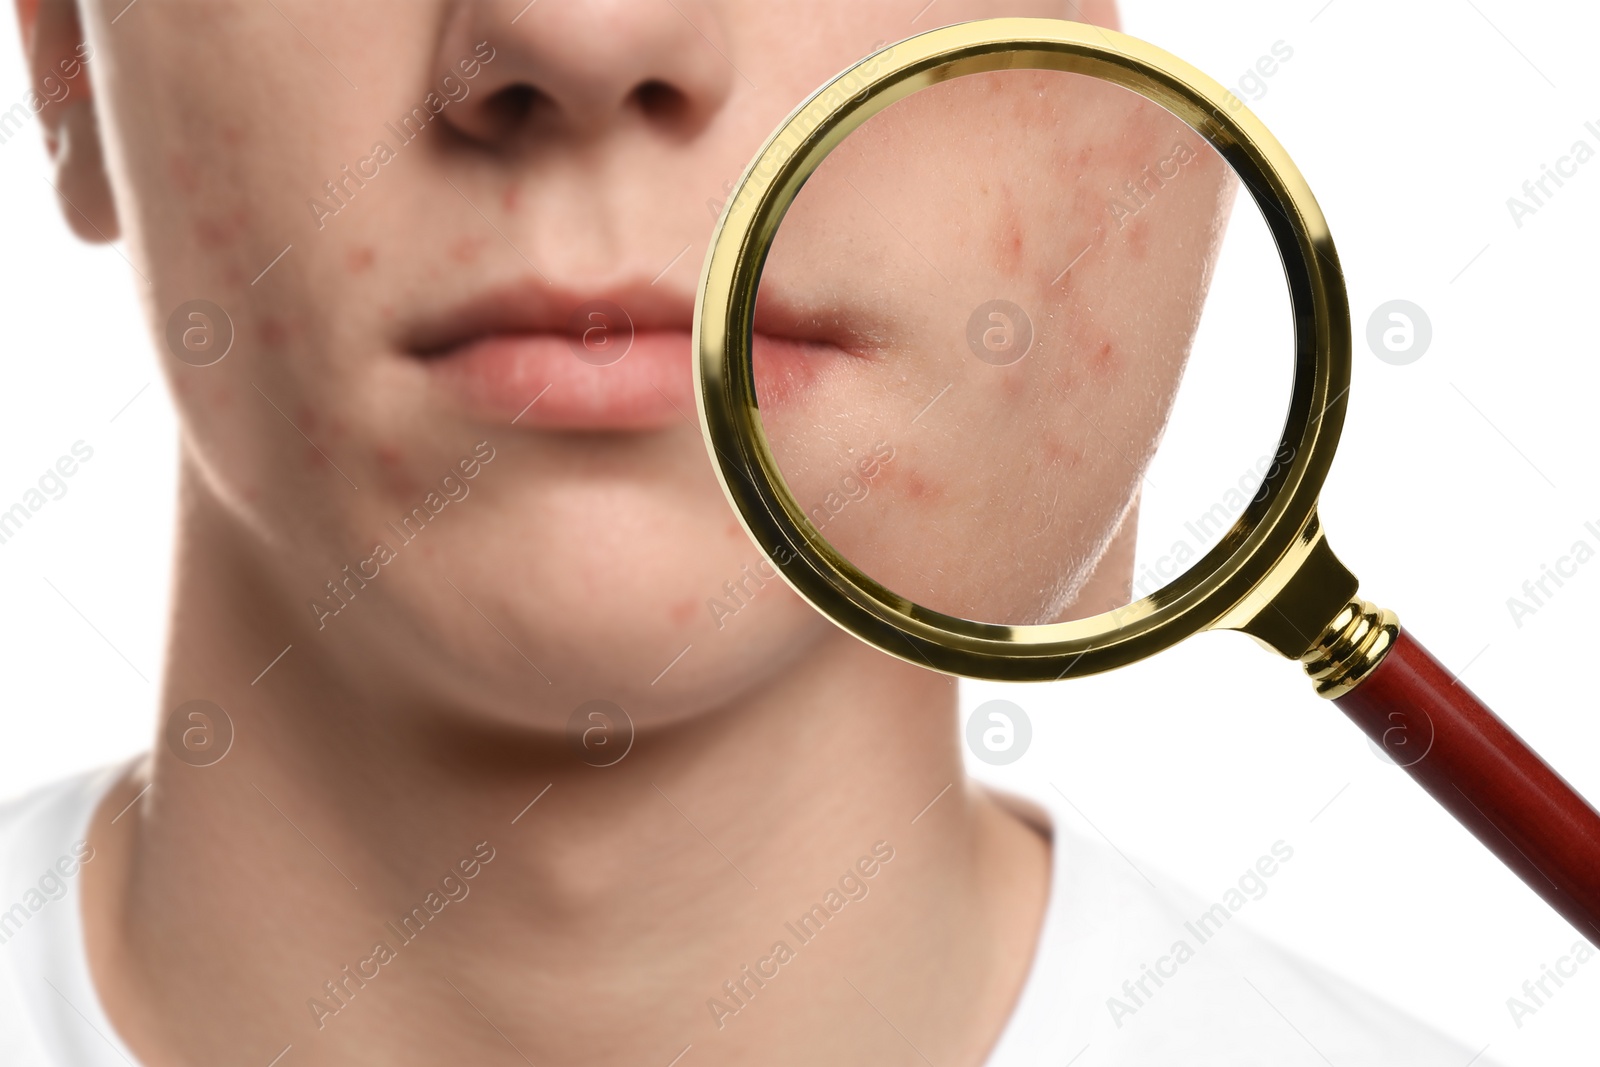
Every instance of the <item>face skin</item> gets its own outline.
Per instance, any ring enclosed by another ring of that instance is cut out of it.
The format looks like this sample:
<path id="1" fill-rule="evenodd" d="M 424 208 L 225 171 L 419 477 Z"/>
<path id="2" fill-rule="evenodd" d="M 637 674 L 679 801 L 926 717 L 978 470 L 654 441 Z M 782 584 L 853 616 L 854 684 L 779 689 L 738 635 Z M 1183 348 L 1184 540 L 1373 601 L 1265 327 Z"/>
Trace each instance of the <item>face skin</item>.
<path id="1" fill-rule="evenodd" d="M 1227 165 L 1199 135 L 1157 105 L 1115 86 L 1070 73 L 1022 71 L 967 76 L 923 91 L 875 116 L 828 157 L 791 207 L 765 269 L 755 325 L 818 338 L 798 357 L 782 345 L 754 348 L 763 421 L 787 484 L 824 536 L 871 577 L 925 607 L 986 622 L 1028 624 L 1089 615 L 1127 603 L 1126 561 L 1105 556 L 1123 531 L 1132 532 L 1139 482 L 1167 422 L 1236 186 Z M 985 313 L 999 296 L 1011 307 Z M 1143 183 L 1141 201 L 1126 191 Z"/>
<path id="2" fill-rule="evenodd" d="M 824 79 L 883 43 L 939 24 L 1007 14 L 1115 21 L 1110 3 L 944 0 L 919 14 L 891 0 L 824 0 L 799 8 L 725 0 L 274 0 L 18 0 L 36 75 L 90 42 L 86 90 L 43 114 L 67 222 L 85 240 L 121 239 L 148 286 L 148 321 L 183 427 L 178 569 L 160 719 L 197 698 L 225 707 L 236 735 L 225 759 L 200 769 L 162 739 L 101 807 L 83 880 L 90 961 L 109 1017 L 147 1065 L 268 1060 L 290 1044 L 296 1064 L 478 1062 L 666 1063 L 689 1043 L 697 1063 L 909 1062 L 913 1056 L 842 974 L 942 1064 L 980 1063 L 1005 1021 L 1027 969 L 1046 891 L 1047 844 L 963 782 L 953 683 L 857 645 L 756 568 L 762 559 L 730 516 L 694 425 L 688 329 L 714 205 L 777 121 Z M 1075 564 L 1042 601 L 1004 585 L 992 566 L 951 594 L 962 610 L 1049 615 L 1126 589 L 1132 486 L 1164 419 L 1209 259 L 1202 250 L 1164 279 L 1139 266 L 1139 249 L 1210 238 L 1225 182 L 1203 164 L 1126 243 L 1108 242 L 1063 289 L 1044 286 L 1092 226 L 1093 195 L 1066 198 L 1048 243 L 1015 231 L 1037 204 L 1010 185 L 975 190 L 966 249 L 924 211 L 918 241 L 943 252 L 956 297 L 910 287 L 887 292 L 875 351 L 818 371 L 776 416 L 803 500 L 819 494 L 880 436 L 898 450 L 872 500 L 955 499 L 980 481 L 955 467 L 962 441 L 935 419 L 921 441 L 899 433 L 944 367 L 905 358 L 938 346 L 964 377 L 938 418 L 975 418 L 1001 394 L 1066 395 L 1105 413 L 1120 459 L 1042 400 L 996 455 L 1044 449 L 1012 485 L 981 481 L 993 500 L 1070 484 L 1083 505 L 1047 551 Z M 1073 121 L 1046 109 L 1020 114 L 1003 146 L 1020 175 L 1047 157 L 1088 189 L 1166 157 L 1170 132 L 1112 99 L 1087 99 Z M 850 864 L 882 840 L 896 856 L 841 929 L 722 1028 L 706 1005 Z M 774 262 L 770 344 L 816 344 L 818 323 L 859 311 L 838 296 L 919 266 L 848 257 L 826 247 Z M 481 841 L 496 857 L 427 934 L 340 1001 L 326 987 Z M 967 318 L 995 269 L 1009 270 L 1047 345 L 1009 369 L 961 356 Z M 573 755 L 569 720 L 587 700 L 619 704 L 637 729 L 625 759 L 602 770 Z M 226 311 L 234 341 L 219 363 L 194 367 L 168 347 L 169 319 L 197 298 Z M 582 343 L 596 300 L 624 309 L 635 335 L 620 363 L 594 365 L 612 334 Z M 995 101 L 932 93 L 919 104 L 970 136 Z M 930 504 L 919 518 L 967 556 L 995 513 L 966 526 Z M 915 218 L 919 208 L 863 177 L 862 192 Z M 817 182 L 821 198 L 860 160 L 844 153 Z M 910 584 L 898 547 L 882 564 Z"/>

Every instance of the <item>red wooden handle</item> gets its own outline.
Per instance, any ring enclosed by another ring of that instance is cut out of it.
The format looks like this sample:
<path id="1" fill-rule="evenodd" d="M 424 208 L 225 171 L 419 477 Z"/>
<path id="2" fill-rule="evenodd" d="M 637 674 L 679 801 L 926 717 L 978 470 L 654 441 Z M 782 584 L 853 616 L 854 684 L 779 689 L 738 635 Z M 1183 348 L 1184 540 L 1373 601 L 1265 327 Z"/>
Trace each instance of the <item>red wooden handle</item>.
<path id="1" fill-rule="evenodd" d="M 1447 810 L 1589 940 L 1600 943 L 1600 814 L 1419 644 L 1401 630 L 1396 643 L 1371 675 L 1335 703 Z"/>

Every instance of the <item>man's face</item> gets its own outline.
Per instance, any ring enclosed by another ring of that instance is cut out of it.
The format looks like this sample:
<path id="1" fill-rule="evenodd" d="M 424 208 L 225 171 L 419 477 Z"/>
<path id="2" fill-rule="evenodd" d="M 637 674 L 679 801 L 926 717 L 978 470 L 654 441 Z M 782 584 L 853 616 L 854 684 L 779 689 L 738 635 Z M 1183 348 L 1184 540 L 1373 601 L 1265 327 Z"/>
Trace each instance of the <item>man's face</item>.
<path id="1" fill-rule="evenodd" d="M 828 628 L 763 566 L 721 496 L 696 425 L 689 344 L 694 291 L 719 204 L 767 133 L 817 85 L 880 45 L 939 24 L 1000 15 L 1111 19 L 1110 6 L 1028 1 L 823 0 L 799 6 L 728 0 L 139 0 L 87 0 L 88 67 L 116 216 L 133 262 L 149 280 L 149 320 L 180 414 L 192 486 L 247 565 L 265 575 L 261 626 L 286 628 L 280 642 L 324 642 L 361 665 L 372 692 L 423 706 L 464 707 L 501 720 L 558 724 L 585 699 L 612 698 L 646 723 L 724 705 L 804 655 Z M 835 294 L 874 285 L 872 258 L 820 256 L 831 277 L 800 266 L 772 277 L 793 335 L 839 309 Z M 1010 253 L 1015 211 L 960 218 L 925 210 L 921 247 L 949 248 L 959 225 L 975 246 Z M 1135 436 L 1156 436 L 1182 356 L 1127 368 L 1142 400 L 1128 421 Z M 1088 491 L 1102 536 L 1119 520 L 1137 478 L 1109 470 Z M 952 129 L 993 122 L 994 101 L 974 95 L 943 101 Z M 1223 179 L 1213 174 L 1185 194 L 1196 232 L 1208 232 Z M 1040 147 L 1039 166 L 1071 164 L 1109 180 L 1114 166 L 1055 144 Z M 795 461 L 827 487 L 852 473 L 822 446 Z M 789 439 L 841 396 L 821 389 L 790 407 Z M 927 293 L 890 290 L 889 318 L 925 322 Z M 1120 105 L 1091 102 L 1105 122 L 1075 134 L 1118 144 Z M 224 323 L 198 300 L 223 309 L 233 334 L 226 357 L 201 367 Z M 906 162 L 936 175 L 944 155 L 912 148 Z M 1110 293 L 1126 256 L 1119 252 L 1092 284 Z M 924 484 L 961 452 L 930 453 Z M 870 446 L 881 433 L 867 424 L 842 447 Z M 893 472 L 915 487 L 908 457 Z"/>

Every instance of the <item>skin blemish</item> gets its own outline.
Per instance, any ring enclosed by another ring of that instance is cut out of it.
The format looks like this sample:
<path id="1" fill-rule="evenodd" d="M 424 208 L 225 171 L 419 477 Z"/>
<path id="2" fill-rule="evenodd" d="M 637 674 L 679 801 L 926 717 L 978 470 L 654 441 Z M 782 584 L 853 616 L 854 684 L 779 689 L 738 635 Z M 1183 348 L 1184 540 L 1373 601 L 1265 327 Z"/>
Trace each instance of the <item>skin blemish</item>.
<path id="1" fill-rule="evenodd" d="M 219 132 L 219 136 L 223 143 L 231 147 L 238 147 L 244 143 L 244 133 L 242 128 L 231 124 L 222 126 Z"/>
<path id="2" fill-rule="evenodd" d="M 362 273 L 370 269 L 375 260 L 375 251 L 369 246 L 360 246 L 350 250 L 346 256 L 346 266 L 349 273 L 353 275 Z"/>
<path id="3" fill-rule="evenodd" d="M 725 528 L 725 534 L 730 538 L 737 539 L 743 536 L 743 530 L 736 522 L 729 522 Z"/>
<path id="4" fill-rule="evenodd" d="M 519 208 L 521 196 L 521 188 L 516 185 L 509 185 L 502 196 L 502 203 L 505 210 L 509 213 L 515 213 Z"/>
<path id="5" fill-rule="evenodd" d="M 211 391 L 210 398 L 212 406 L 217 409 L 227 409 L 231 407 L 233 402 L 233 395 L 225 386 L 217 386 Z"/>
<path id="6" fill-rule="evenodd" d="M 1149 235 L 1149 224 L 1146 220 L 1138 219 L 1131 222 L 1125 230 L 1125 238 L 1130 254 L 1135 261 L 1144 262 L 1148 257 Z"/>
<path id="7" fill-rule="evenodd" d="M 380 464 L 387 468 L 394 469 L 399 467 L 403 464 L 404 456 L 400 448 L 391 444 L 380 444 L 376 449 L 376 456 Z"/>
<path id="8" fill-rule="evenodd" d="M 213 250 L 225 247 L 233 242 L 238 232 L 238 228 L 232 221 L 199 216 L 194 221 L 194 232 L 197 241 L 202 248 Z"/>
<path id="9" fill-rule="evenodd" d="M 904 493 L 908 499 L 919 501 L 935 502 L 943 498 L 944 494 L 940 489 L 923 478 L 915 471 L 909 471 L 904 480 Z"/>
<path id="10" fill-rule="evenodd" d="M 486 243 L 486 239 L 479 237 L 461 238 L 452 243 L 449 249 L 450 258 L 456 262 L 464 265 L 474 263 L 481 253 Z"/>
<path id="11" fill-rule="evenodd" d="M 168 158 L 168 174 L 174 186 L 183 193 L 190 194 L 197 193 L 201 185 L 198 170 L 190 160 L 181 154 L 175 153 Z"/>
<path id="12" fill-rule="evenodd" d="M 327 461 L 323 454 L 316 448 L 308 444 L 302 449 L 302 456 L 305 467 L 309 470 L 316 470 L 326 465 Z"/>
<path id="13" fill-rule="evenodd" d="M 1083 457 L 1081 450 L 1068 446 L 1061 436 L 1053 434 L 1047 434 L 1041 443 L 1040 450 L 1047 468 L 1054 467 L 1074 468 L 1081 464 Z"/>
<path id="14" fill-rule="evenodd" d="M 689 623 L 696 613 L 698 604 L 692 597 L 674 602 L 669 606 L 667 616 L 670 622 L 677 626 L 683 626 Z"/>
<path id="15" fill-rule="evenodd" d="M 261 320 L 258 329 L 258 335 L 263 343 L 270 346 L 276 346 L 281 344 L 287 339 L 287 329 L 278 319 L 269 316 Z"/>
<path id="16" fill-rule="evenodd" d="M 315 432 L 318 426 L 318 417 L 314 411 L 302 406 L 298 411 L 295 423 L 303 432 L 309 435 Z"/>
<path id="17" fill-rule="evenodd" d="M 1024 229 L 1019 207 L 1012 190 L 1008 187 L 1003 190 L 1001 207 L 992 248 L 992 257 L 997 269 L 1003 277 L 1012 278 L 1018 274 L 1022 262 L 1024 242 Z"/>
<path id="18" fill-rule="evenodd" d="M 1113 342 L 1109 340 L 1101 341 L 1099 346 L 1093 350 L 1091 357 L 1091 366 L 1097 375 L 1103 377 L 1108 376 L 1116 370 L 1119 361 L 1116 357 L 1116 350 Z"/>

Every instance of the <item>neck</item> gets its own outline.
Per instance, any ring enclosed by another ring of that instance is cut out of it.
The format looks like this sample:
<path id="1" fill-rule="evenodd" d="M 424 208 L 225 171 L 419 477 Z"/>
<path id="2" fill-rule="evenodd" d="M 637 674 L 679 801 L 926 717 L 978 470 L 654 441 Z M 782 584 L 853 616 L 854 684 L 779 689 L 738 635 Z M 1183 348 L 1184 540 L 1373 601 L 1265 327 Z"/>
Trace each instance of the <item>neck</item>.
<path id="1" fill-rule="evenodd" d="M 1044 845 L 964 782 L 951 680 L 895 661 L 829 629 L 804 659 L 711 715 L 639 731 L 625 759 L 603 768 L 575 760 L 566 740 L 480 722 L 442 707 L 422 713 L 378 687 L 339 681 L 371 677 L 371 665 L 341 663 L 329 642 L 299 645 L 258 679 L 283 644 L 268 569 L 206 521 L 207 507 L 185 506 L 163 709 L 203 696 L 226 709 L 235 737 L 221 761 L 197 768 L 166 742 L 102 804 L 89 838 L 102 856 L 84 905 L 91 963 L 111 1019 L 147 1064 L 274 1056 L 291 1044 L 297 1064 L 439 1062 L 469 1048 L 478 1062 L 666 1063 L 692 1044 L 697 1062 L 812 1063 L 902 1042 L 863 998 L 943 1063 L 980 1062 L 1019 989 L 1043 904 Z M 918 978 L 927 972 L 969 977 L 931 990 Z M 108 820 L 148 784 L 149 792 L 113 827 Z M 1019 878 L 1032 888 L 1016 908 Z"/>

